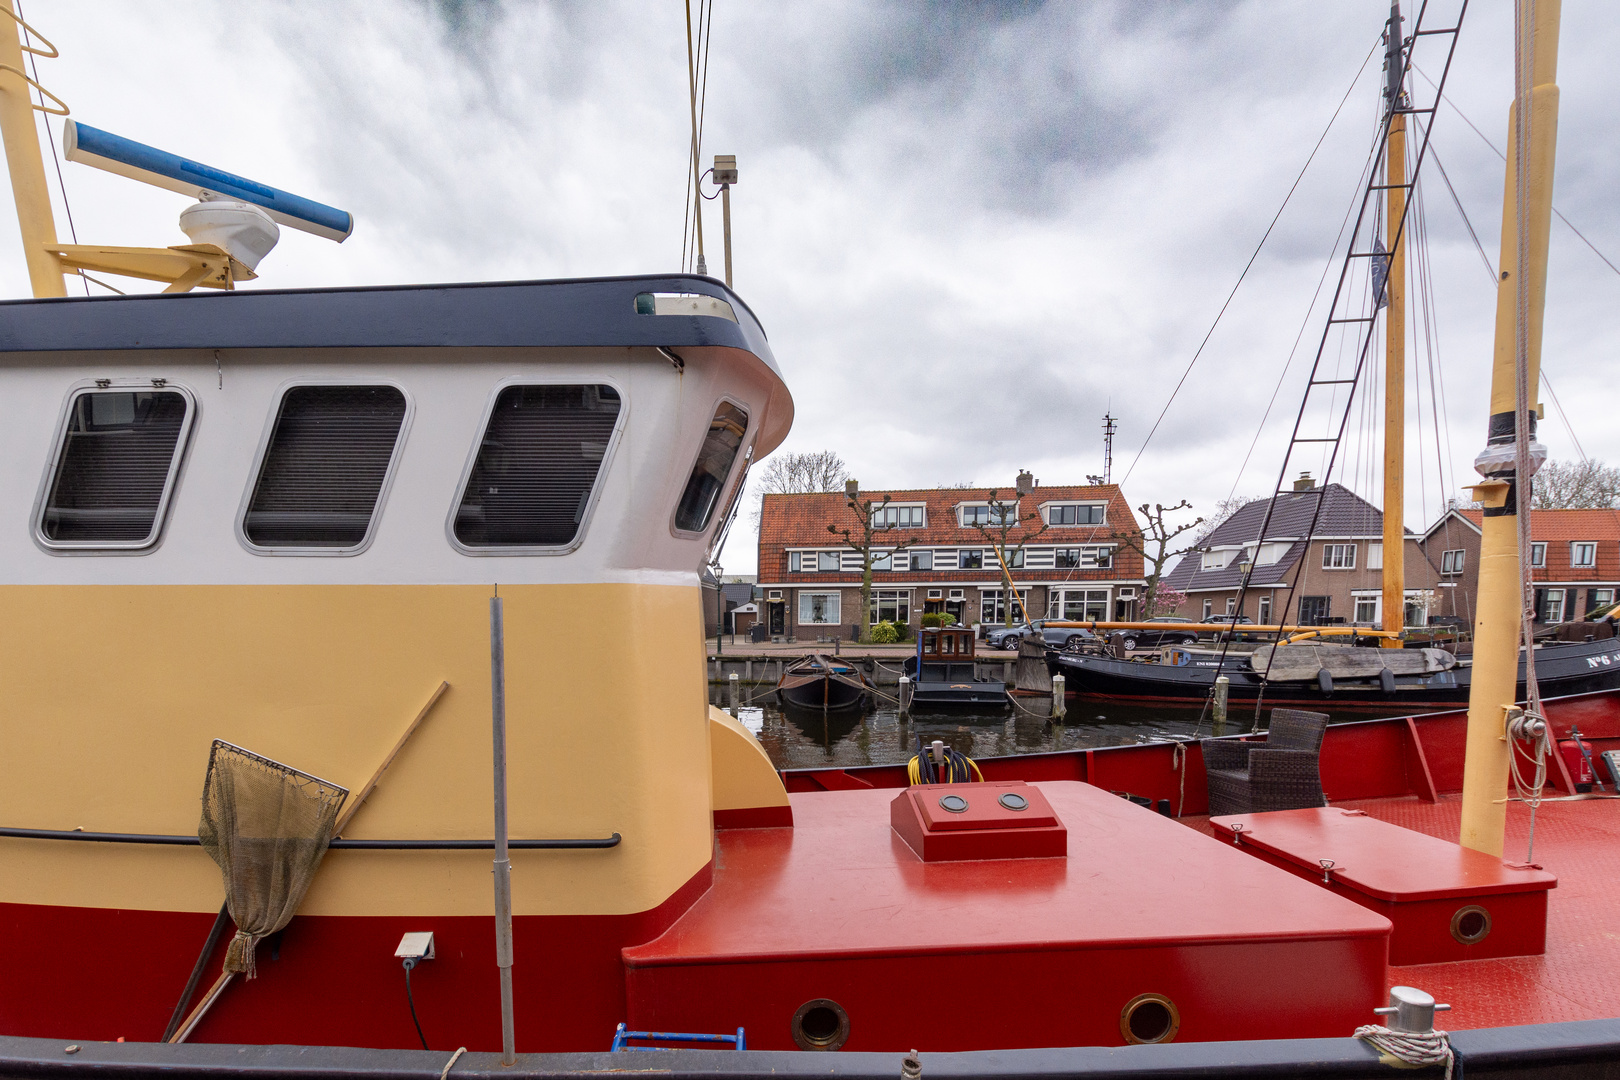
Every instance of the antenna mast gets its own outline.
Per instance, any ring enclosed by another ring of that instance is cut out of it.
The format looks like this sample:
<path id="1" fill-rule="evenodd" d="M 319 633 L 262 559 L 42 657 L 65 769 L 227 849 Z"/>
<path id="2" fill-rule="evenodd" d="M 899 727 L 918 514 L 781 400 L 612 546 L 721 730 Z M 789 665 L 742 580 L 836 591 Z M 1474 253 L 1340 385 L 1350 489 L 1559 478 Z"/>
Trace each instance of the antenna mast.
<path id="1" fill-rule="evenodd" d="M 1112 445 L 1117 426 L 1114 418 L 1110 414 L 1105 414 L 1103 428 L 1105 449 L 1104 470 L 1102 483 L 1107 484 L 1111 483 Z"/>

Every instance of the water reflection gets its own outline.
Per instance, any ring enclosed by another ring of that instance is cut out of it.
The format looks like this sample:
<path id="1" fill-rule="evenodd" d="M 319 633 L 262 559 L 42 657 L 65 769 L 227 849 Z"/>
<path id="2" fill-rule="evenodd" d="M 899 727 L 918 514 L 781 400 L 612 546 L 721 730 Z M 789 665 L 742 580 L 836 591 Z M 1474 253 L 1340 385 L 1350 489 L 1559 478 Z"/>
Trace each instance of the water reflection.
<path id="1" fill-rule="evenodd" d="M 925 743 L 937 739 L 973 758 L 1123 745 L 1213 733 L 1207 715 L 1200 726 L 1198 708 L 1128 706 L 1094 702 L 1073 703 L 1066 724 L 1054 724 L 1047 717 L 1049 698 L 1022 698 L 1017 707 L 986 713 L 918 713 L 902 723 L 892 705 L 869 712 L 824 713 L 781 709 L 767 692 L 740 709 L 742 723 L 754 732 L 777 768 L 843 767 L 904 762 L 915 753 L 919 735 Z M 726 686 L 711 687 L 711 701 L 724 709 L 728 702 Z M 1233 716 L 1227 731 L 1246 729 L 1251 716 Z"/>

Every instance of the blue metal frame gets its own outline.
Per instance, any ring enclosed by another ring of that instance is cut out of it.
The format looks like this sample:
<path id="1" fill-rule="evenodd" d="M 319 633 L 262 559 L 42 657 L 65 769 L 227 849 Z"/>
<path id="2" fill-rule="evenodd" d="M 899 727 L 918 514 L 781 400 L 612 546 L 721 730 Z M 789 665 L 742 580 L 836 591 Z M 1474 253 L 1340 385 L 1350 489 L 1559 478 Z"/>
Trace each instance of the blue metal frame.
<path id="1" fill-rule="evenodd" d="M 682 1049 L 682 1047 L 637 1046 L 626 1045 L 628 1039 L 637 1039 L 651 1041 L 678 1042 L 700 1044 L 734 1044 L 736 1050 L 746 1050 L 745 1029 L 739 1026 L 735 1035 L 628 1031 L 624 1022 L 618 1024 L 609 1052 L 630 1051 L 651 1051 L 669 1049 Z M 701 1049 L 699 1045 L 690 1049 Z"/>

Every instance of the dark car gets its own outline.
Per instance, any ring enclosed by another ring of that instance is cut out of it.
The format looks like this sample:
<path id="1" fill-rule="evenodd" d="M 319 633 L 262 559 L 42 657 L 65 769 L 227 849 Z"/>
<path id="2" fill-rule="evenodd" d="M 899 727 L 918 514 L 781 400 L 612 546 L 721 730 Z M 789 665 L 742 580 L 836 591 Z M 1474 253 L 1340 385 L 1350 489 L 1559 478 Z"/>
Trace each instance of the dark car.
<path id="1" fill-rule="evenodd" d="M 1254 621 L 1246 615 L 1212 615 L 1205 618 L 1204 622 L 1210 624 L 1225 624 L 1240 627 L 1246 625 L 1254 625 Z M 1218 641 L 1228 638 L 1235 641 L 1245 641 L 1256 640 L 1257 636 L 1238 629 L 1233 633 L 1223 630 L 1219 632 L 1204 631 Z"/>
<path id="2" fill-rule="evenodd" d="M 1046 628 L 1041 620 L 1010 627 L 1000 627 L 990 630 L 985 637 L 988 648 L 1016 650 L 1024 637 L 1036 632 L 1040 633 L 1045 644 L 1051 648 L 1060 649 L 1086 642 L 1096 640 L 1096 635 L 1084 628 L 1066 627 Z"/>
<path id="3" fill-rule="evenodd" d="M 1156 648 L 1173 645 L 1194 644 L 1197 640 L 1197 633 L 1189 629 L 1178 628 L 1177 624 L 1188 624 L 1191 620 L 1175 617 L 1163 616 L 1154 618 L 1148 621 L 1164 624 L 1163 628 L 1114 631 L 1121 635 L 1124 647 L 1128 650 Z"/>

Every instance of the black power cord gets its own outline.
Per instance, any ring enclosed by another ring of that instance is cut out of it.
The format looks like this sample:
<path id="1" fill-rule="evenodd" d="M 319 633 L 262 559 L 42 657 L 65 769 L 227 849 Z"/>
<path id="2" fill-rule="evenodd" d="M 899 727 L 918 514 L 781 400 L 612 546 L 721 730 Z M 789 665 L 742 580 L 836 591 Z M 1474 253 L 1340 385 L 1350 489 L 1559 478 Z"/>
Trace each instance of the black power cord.
<path id="1" fill-rule="evenodd" d="M 411 1017 L 420 1041 L 423 1050 L 428 1050 L 429 1048 L 422 1031 L 415 1007 L 410 978 L 411 971 L 418 962 L 417 958 L 406 958 L 403 962 L 408 1003 L 410 1008 Z"/>

